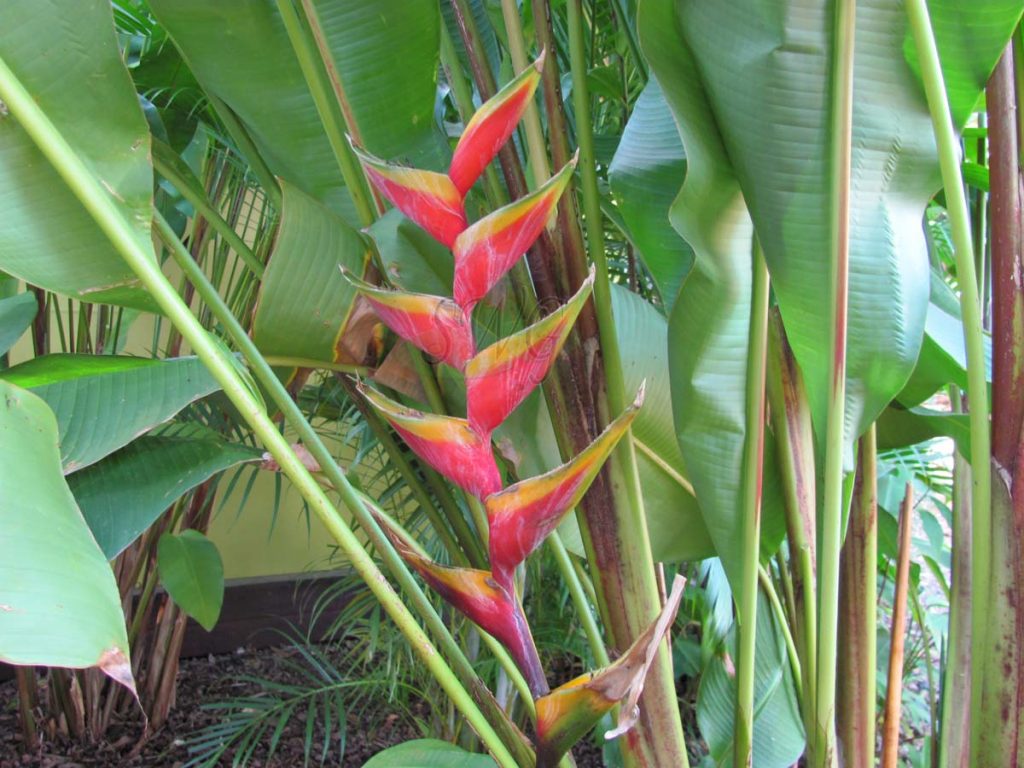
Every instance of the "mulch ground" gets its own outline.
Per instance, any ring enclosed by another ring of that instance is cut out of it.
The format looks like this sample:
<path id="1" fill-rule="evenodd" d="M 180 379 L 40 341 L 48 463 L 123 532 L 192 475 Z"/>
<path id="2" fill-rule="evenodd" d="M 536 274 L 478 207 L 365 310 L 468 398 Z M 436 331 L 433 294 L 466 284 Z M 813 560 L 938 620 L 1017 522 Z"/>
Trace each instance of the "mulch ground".
<path id="1" fill-rule="evenodd" d="M 17 711 L 17 696 L 14 680 L 0 683 L 0 768 L 86 768 L 113 766 L 120 768 L 182 768 L 192 757 L 186 740 L 220 721 L 220 712 L 204 709 L 201 705 L 257 694 L 260 686 L 241 679 L 247 675 L 287 683 L 300 683 L 283 660 L 295 650 L 287 648 L 272 648 L 256 650 L 244 649 L 234 654 L 182 661 L 178 677 L 177 702 L 166 724 L 152 734 L 135 756 L 142 724 L 134 719 L 113 724 L 104 740 L 90 744 L 58 737 L 44 738 L 37 748 L 26 754 L 23 750 Z M 379 703 L 373 711 L 348 712 L 344 756 L 339 759 L 337 745 L 322 765 L 359 768 L 373 755 L 391 745 L 423 737 L 410 717 L 390 713 Z M 266 733 L 248 765 L 252 768 L 296 768 L 304 763 L 305 719 L 298 715 L 286 728 L 272 758 L 267 760 L 267 747 L 271 734 Z M 587 742 L 575 750 L 578 768 L 601 768 L 603 764 L 597 747 Z M 228 751 L 217 765 L 231 766 L 233 751 Z M 320 765 L 319 745 L 314 749 L 310 765 Z M 427 715 L 425 702 L 413 703 Z M 313 742 L 320 745 L 319 732 Z"/>

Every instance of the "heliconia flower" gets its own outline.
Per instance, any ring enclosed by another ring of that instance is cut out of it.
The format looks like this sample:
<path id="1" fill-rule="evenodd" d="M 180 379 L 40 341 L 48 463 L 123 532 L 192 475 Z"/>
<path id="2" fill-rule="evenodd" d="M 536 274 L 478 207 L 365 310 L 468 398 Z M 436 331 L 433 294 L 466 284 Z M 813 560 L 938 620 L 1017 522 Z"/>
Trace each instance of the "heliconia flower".
<path id="1" fill-rule="evenodd" d="M 467 124 L 453 154 L 449 174 L 456 188 L 464 196 L 510 136 L 533 96 L 540 81 L 546 53 L 542 52 L 536 61 L 480 107 Z"/>
<path id="2" fill-rule="evenodd" d="M 475 351 L 473 333 L 468 319 L 459 306 L 449 298 L 416 293 L 382 289 L 365 282 L 342 268 L 343 275 L 370 303 L 381 320 L 396 334 L 409 341 L 429 355 L 445 362 L 461 371 Z"/>
<path id="3" fill-rule="evenodd" d="M 454 297 L 457 303 L 468 311 L 491 289 L 537 239 L 547 222 L 554 214 L 559 199 L 570 181 L 576 162 L 574 157 L 562 170 L 534 192 L 490 214 L 472 225 L 457 237 L 453 249 L 455 260 Z"/>
<path id="4" fill-rule="evenodd" d="M 489 439 L 483 438 L 470 428 L 466 420 L 452 417 L 428 414 L 403 406 L 371 388 L 360 385 L 359 390 L 374 407 L 382 414 L 416 454 L 429 465 L 463 489 L 482 499 L 501 489 L 501 480 Z"/>
<path id="5" fill-rule="evenodd" d="M 545 695 L 549 690 L 529 627 L 521 606 L 515 596 L 497 584 L 489 571 L 443 566 L 429 559 L 413 549 L 392 527 L 381 514 L 376 517 L 398 553 L 441 597 L 501 643 L 507 649 L 526 679 L 532 695 L 536 698 Z"/>
<path id="6" fill-rule="evenodd" d="M 510 590 L 515 569 L 556 528 L 563 516 L 580 501 L 618 441 L 626 434 L 643 401 L 644 389 L 642 384 L 634 403 L 608 426 L 587 448 L 567 463 L 545 474 L 521 481 L 485 499 L 490 531 L 490 564 L 496 580 Z"/>
<path id="7" fill-rule="evenodd" d="M 350 144 L 372 182 L 391 202 L 409 218 L 450 249 L 456 238 L 467 226 L 462 195 L 447 175 L 439 173 L 391 164 L 373 156 L 356 146 L 349 136 Z"/>
<path id="8" fill-rule="evenodd" d="M 622 701 L 616 728 L 604 734 L 606 739 L 615 738 L 632 728 L 639 716 L 638 701 L 643 689 L 645 679 L 665 635 L 675 618 L 685 585 L 685 578 L 677 575 L 666 603 L 657 619 L 643 632 L 623 655 L 612 664 L 597 672 L 583 675 L 563 685 L 536 701 L 538 743 L 536 768 L 553 768 L 567 751 L 594 726 L 603 715 Z"/>
<path id="9" fill-rule="evenodd" d="M 500 340 L 480 352 L 468 362 L 465 372 L 467 395 L 467 418 L 473 429 L 482 435 L 489 435 L 529 394 L 544 378 L 569 335 L 576 319 L 591 291 L 594 279 L 593 269 L 578 291 L 567 303 L 538 322 L 515 334 Z"/>

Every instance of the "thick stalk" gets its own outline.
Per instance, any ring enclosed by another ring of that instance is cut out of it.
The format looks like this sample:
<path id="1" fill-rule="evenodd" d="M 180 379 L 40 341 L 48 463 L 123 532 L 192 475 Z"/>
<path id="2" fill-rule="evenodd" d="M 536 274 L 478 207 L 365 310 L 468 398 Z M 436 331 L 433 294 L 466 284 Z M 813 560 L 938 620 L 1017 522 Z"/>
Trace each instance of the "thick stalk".
<path id="1" fill-rule="evenodd" d="M 588 521 L 584 535 L 593 554 L 595 539 L 604 538 L 601 548 L 614 546 L 618 554 L 612 570 L 600 569 L 602 606 L 613 641 L 619 649 L 627 647 L 659 613 L 660 606 L 632 438 L 628 436 L 617 446 L 613 460 L 613 507 L 613 528 L 598 529 Z M 597 273 L 593 292 L 607 392 L 607 407 L 611 414 L 619 414 L 628 404 L 612 308 L 597 178 L 587 79 L 587 68 L 581 0 L 567 0 L 571 66 L 588 248 Z M 642 714 L 635 733 L 622 744 L 626 766 L 689 766 L 687 758 L 668 645 L 663 642 L 648 677 L 641 701 Z"/>
<path id="2" fill-rule="evenodd" d="M 753 278 L 745 389 L 745 435 L 741 476 L 742 530 L 742 574 L 736 598 L 738 632 L 737 689 L 734 740 L 735 765 L 751 766 L 753 761 L 754 702 L 759 551 L 764 440 L 765 392 L 769 282 L 762 249 L 755 241 L 752 262 Z"/>
<path id="3" fill-rule="evenodd" d="M 848 531 L 843 549 L 841 564 L 839 635 L 844 639 L 845 646 L 839 660 L 839 676 L 844 682 L 837 704 L 837 728 L 842 764 L 848 768 L 871 768 L 874 764 L 876 710 L 876 677 L 877 511 L 877 463 L 876 432 L 874 424 L 860 440 L 857 478 Z"/>
<path id="4" fill-rule="evenodd" d="M 986 649 L 991 596 L 989 587 L 988 552 L 992 536 L 991 505 L 991 453 L 988 393 L 979 292 L 967 206 L 960 166 L 959 145 L 947 102 L 945 85 L 925 0 L 907 0 L 907 9 L 935 134 L 955 254 L 961 298 L 961 312 L 965 338 L 971 446 L 971 589 L 972 643 L 975 649 Z M 981 705 L 982 668 L 985 661 L 985 652 L 974 652 L 972 656 L 971 694 L 971 712 L 978 712 Z M 983 724 L 976 721 L 972 727 L 972 755 Z"/>
<path id="5" fill-rule="evenodd" d="M 896 579 L 894 585 L 894 600 L 887 690 L 882 738 L 881 768 L 897 768 L 898 760 L 906 623 L 910 560 L 913 502 L 912 484 L 907 483 L 899 520 L 899 540 Z"/>
<path id="6" fill-rule="evenodd" d="M 831 364 L 824 452 L 821 549 L 818 561 L 819 585 L 819 622 L 817 656 L 816 718 L 814 748 L 815 764 L 824 768 L 837 765 L 835 738 L 835 705 L 839 568 L 843 515 L 843 479 L 846 372 L 846 352 L 849 243 L 849 207 L 851 170 L 854 39 L 856 12 L 856 0 L 837 0 L 834 6 L 830 158 L 831 242 L 830 318 Z"/>

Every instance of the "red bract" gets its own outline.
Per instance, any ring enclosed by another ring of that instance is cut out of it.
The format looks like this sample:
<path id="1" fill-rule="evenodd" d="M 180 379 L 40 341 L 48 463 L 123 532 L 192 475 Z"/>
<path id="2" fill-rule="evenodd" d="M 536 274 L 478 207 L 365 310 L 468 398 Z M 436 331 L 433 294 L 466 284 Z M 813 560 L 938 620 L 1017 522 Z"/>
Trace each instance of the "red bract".
<path id="1" fill-rule="evenodd" d="M 481 498 L 501 489 L 501 481 L 489 440 L 482 439 L 463 419 L 424 413 L 404 406 L 370 388 L 360 385 L 359 391 L 389 422 L 415 453 L 429 465 L 463 489 Z"/>
<path id="2" fill-rule="evenodd" d="M 394 332 L 428 354 L 460 370 L 474 353 L 474 340 L 469 321 L 459 306 L 451 299 L 423 294 L 384 290 L 371 285 L 343 270 L 344 276 L 370 303 L 381 320 Z"/>
<path id="3" fill-rule="evenodd" d="M 594 275 L 593 270 L 573 299 L 537 323 L 486 348 L 469 361 L 465 370 L 467 394 L 467 418 L 473 429 L 482 435 L 489 435 L 530 393 L 546 375 L 568 336 L 575 320 L 591 291 Z"/>
<path id="4" fill-rule="evenodd" d="M 458 192 L 448 175 L 390 164 L 371 155 L 352 144 L 353 149 L 370 179 L 396 207 L 440 242 L 451 248 L 456 238 L 467 226 L 463 204 L 463 194 Z"/>
<path id="5" fill-rule="evenodd" d="M 456 302 L 468 311 L 496 284 L 535 241 L 554 212 L 559 199 L 570 181 L 576 162 L 575 157 L 562 170 L 536 191 L 492 213 L 471 226 L 458 236 L 454 245 L 455 264 L 454 297 Z"/>
<path id="6" fill-rule="evenodd" d="M 580 501 L 618 441 L 626 434 L 642 403 L 644 390 L 642 385 L 635 402 L 603 431 L 584 451 L 567 463 L 543 475 L 527 479 L 485 499 L 490 531 L 490 557 L 492 570 L 498 582 L 510 589 L 515 569 L 557 527 L 563 516 Z"/>
<path id="7" fill-rule="evenodd" d="M 509 137 L 526 109 L 535 92 L 541 76 L 545 57 L 543 51 L 537 60 L 478 109 L 467 124 L 457 145 L 450 166 L 449 175 L 457 189 L 464 196 Z"/>

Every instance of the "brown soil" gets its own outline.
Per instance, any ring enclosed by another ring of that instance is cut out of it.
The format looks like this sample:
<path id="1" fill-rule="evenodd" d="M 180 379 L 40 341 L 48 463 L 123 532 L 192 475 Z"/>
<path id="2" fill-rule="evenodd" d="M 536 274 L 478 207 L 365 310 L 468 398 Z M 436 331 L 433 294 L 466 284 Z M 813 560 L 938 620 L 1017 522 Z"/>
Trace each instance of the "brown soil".
<path id="1" fill-rule="evenodd" d="M 285 662 L 296 657 L 292 648 L 272 648 L 257 650 L 241 649 L 236 654 L 184 660 L 179 671 L 177 701 L 167 724 L 150 735 L 139 752 L 138 745 L 142 725 L 137 717 L 114 723 L 103 741 L 87 744 L 59 736 L 43 737 L 41 745 L 27 754 L 23 750 L 17 712 L 17 698 L 14 680 L 0 683 L 0 768 L 30 766 L 42 768 L 87 768 L 114 766 L 121 768 L 181 768 L 193 758 L 185 741 L 204 729 L 221 721 L 221 712 L 202 708 L 204 704 L 257 694 L 261 686 L 240 678 L 248 676 L 274 680 L 283 683 L 302 683 Z M 321 764 L 322 730 L 315 730 L 310 764 L 357 768 L 382 749 L 407 740 L 425 737 L 416 726 L 414 717 L 389 711 L 385 703 L 370 703 L 358 712 L 348 711 L 344 756 L 339 759 L 338 740 L 334 737 L 327 759 Z M 267 748 L 274 726 L 268 728 L 248 765 L 252 768 L 293 768 L 304 764 L 305 718 L 299 713 L 287 726 L 272 758 L 267 760 Z M 602 768 L 600 750 L 590 742 L 575 749 L 578 768 Z M 425 721 L 430 718 L 424 702 L 412 703 L 413 715 Z M 233 752 L 229 750 L 216 765 L 230 766 Z"/>

